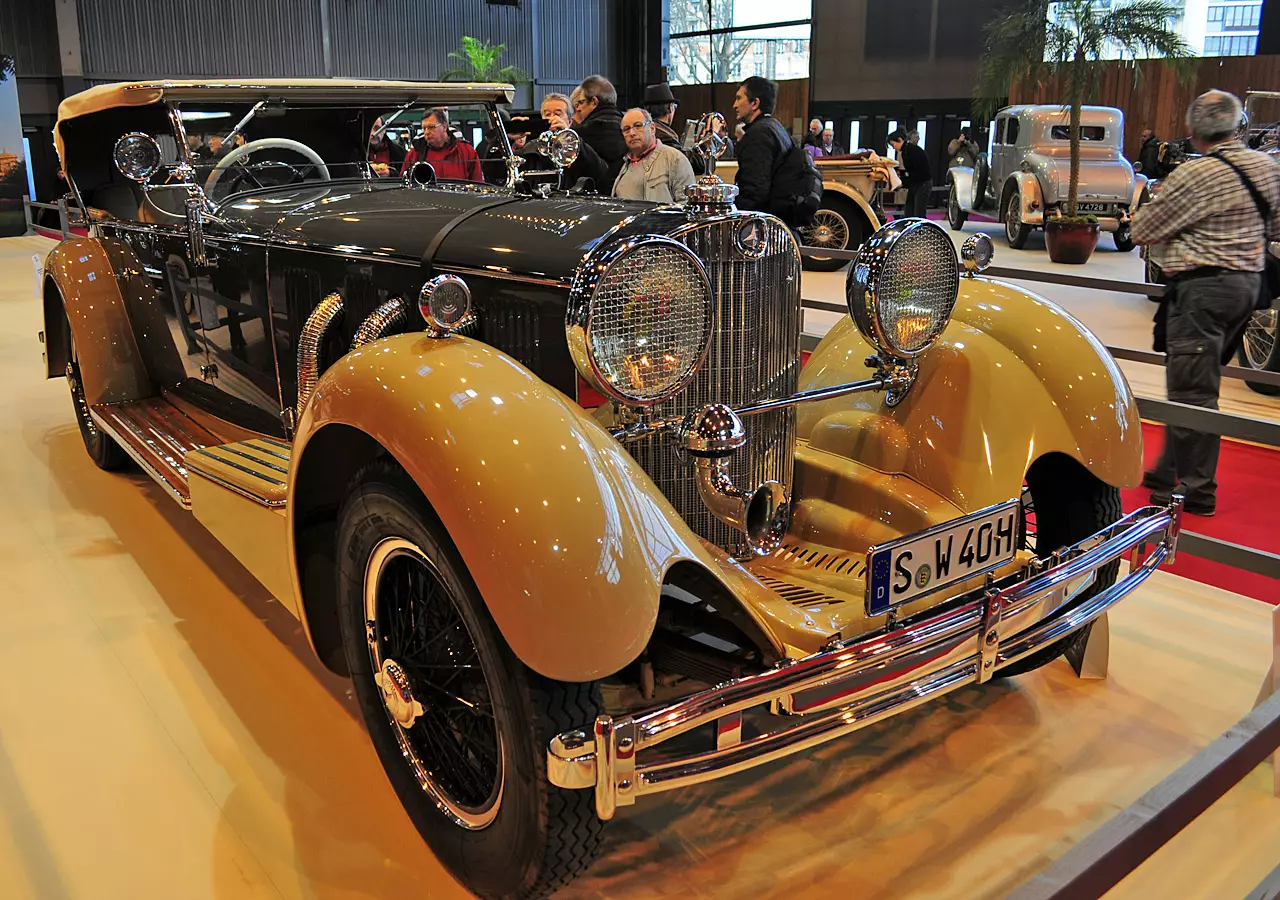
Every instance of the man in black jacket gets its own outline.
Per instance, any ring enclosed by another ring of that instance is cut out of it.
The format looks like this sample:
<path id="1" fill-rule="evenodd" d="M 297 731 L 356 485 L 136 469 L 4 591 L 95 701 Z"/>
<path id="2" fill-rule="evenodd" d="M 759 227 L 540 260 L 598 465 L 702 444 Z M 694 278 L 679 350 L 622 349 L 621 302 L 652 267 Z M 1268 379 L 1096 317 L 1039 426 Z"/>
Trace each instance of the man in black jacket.
<path id="1" fill-rule="evenodd" d="M 792 137 L 783 125 L 772 116 L 777 96 L 777 84 L 759 76 L 750 76 L 738 86 L 733 106 L 735 114 L 744 127 L 744 132 L 736 148 L 738 167 L 736 181 L 739 191 L 736 203 L 740 209 L 772 212 L 770 198 L 774 175 L 783 157 L 793 145 Z"/>
<path id="2" fill-rule="evenodd" d="M 898 153 L 905 170 L 902 179 L 902 183 L 908 192 L 903 216 L 910 217 L 926 218 L 928 202 L 932 187 L 932 175 L 927 153 L 917 144 L 907 142 L 907 133 L 900 128 L 889 136 L 889 143 Z"/>
<path id="3" fill-rule="evenodd" d="M 1141 132 L 1141 144 L 1137 161 L 1141 166 L 1141 172 L 1149 178 L 1161 178 L 1159 156 L 1160 141 L 1148 127 Z"/>
<path id="4" fill-rule="evenodd" d="M 617 97 L 616 90 L 609 80 L 599 75 L 589 75 L 572 94 L 574 127 L 584 142 L 592 148 L 607 167 L 606 180 L 600 190 L 604 193 L 617 177 L 628 151 L 626 143 L 621 132 L 622 115 L 616 105 Z"/>

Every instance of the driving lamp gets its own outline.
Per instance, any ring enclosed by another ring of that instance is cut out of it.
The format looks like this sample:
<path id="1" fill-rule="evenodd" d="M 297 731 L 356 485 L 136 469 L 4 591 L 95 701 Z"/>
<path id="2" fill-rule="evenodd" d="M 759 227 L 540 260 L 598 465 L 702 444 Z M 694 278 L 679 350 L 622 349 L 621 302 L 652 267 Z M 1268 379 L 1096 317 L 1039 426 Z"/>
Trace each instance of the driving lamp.
<path id="1" fill-rule="evenodd" d="M 465 281 L 457 275 L 443 274 L 427 281 L 420 290 L 419 309 L 425 322 L 428 334 L 434 337 L 445 337 L 456 332 L 470 324 L 473 319 L 471 308 L 471 293 Z"/>
<path id="2" fill-rule="evenodd" d="M 846 283 L 846 295 L 850 315 L 860 332 L 882 355 L 901 360 L 918 356 L 934 343 L 948 324 L 958 297 L 959 283 L 959 265 L 954 247 L 947 232 L 937 224 L 924 219 L 899 219 L 881 228 L 863 245 L 849 270 Z"/>

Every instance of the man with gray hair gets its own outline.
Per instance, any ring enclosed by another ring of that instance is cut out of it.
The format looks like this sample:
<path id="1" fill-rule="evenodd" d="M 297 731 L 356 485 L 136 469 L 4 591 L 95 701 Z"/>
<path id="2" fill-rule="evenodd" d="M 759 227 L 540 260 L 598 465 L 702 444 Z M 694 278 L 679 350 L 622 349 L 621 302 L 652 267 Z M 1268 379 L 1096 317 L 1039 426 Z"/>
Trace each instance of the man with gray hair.
<path id="1" fill-rule="evenodd" d="M 1168 283 L 1163 305 L 1167 318 L 1164 343 L 1168 400 L 1217 410 L 1222 367 L 1230 359 L 1259 299 L 1267 243 L 1280 237 L 1280 168 L 1269 156 L 1246 148 L 1236 136 L 1242 117 L 1240 101 L 1230 93 L 1214 90 L 1197 97 L 1188 108 L 1187 121 L 1193 145 L 1202 157 L 1185 162 L 1166 179 L 1159 194 L 1133 214 L 1132 235 L 1135 243 L 1150 246 L 1151 260 L 1162 269 Z M 1220 437 L 1169 425 L 1163 450 L 1155 469 L 1145 473 L 1143 481 L 1155 502 L 1166 502 L 1173 491 L 1185 494 L 1188 513 L 1210 516 L 1216 511 L 1216 471 Z"/>
<path id="2" fill-rule="evenodd" d="M 662 143 L 658 139 L 652 115 L 646 109 L 632 108 L 623 115 L 621 132 L 629 151 L 613 187 L 613 195 L 620 198 L 651 201 L 668 204 L 685 200 L 685 189 L 696 180 L 691 165 L 681 150 Z"/>
<path id="3" fill-rule="evenodd" d="M 583 80 L 572 96 L 574 106 L 573 117 L 576 124 L 575 129 L 584 142 L 594 150 L 606 166 L 606 185 L 612 184 L 621 169 L 628 148 L 621 134 L 621 114 L 616 106 L 617 94 L 612 82 L 600 75 L 591 75 Z"/>

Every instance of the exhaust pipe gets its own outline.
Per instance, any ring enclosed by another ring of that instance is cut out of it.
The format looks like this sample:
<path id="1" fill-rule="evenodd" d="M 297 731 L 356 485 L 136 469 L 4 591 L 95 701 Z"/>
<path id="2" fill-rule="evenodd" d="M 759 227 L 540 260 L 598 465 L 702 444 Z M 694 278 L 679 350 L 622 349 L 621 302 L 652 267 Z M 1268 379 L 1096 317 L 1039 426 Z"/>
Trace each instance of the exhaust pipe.
<path id="1" fill-rule="evenodd" d="M 778 548 L 789 526 L 790 516 L 789 498 L 784 487 L 776 481 L 766 481 L 749 494 L 735 486 L 729 473 L 729 458 L 746 443 L 747 436 L 741 418 L 725 404 L 710 404 L 687 417 L 681 428 L 681 437 L 685 448 L 695 459 L 698 490 L 702 500 L 718 519 L 745 534 L 750 551 L 757 556 L 766 556 Z"/>

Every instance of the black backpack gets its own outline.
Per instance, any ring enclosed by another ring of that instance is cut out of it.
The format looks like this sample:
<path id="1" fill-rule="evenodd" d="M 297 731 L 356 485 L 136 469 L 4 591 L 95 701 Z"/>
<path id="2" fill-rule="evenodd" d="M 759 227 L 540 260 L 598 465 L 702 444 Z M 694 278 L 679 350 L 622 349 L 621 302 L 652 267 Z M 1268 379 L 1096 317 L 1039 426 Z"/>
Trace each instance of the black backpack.
<path id="1" fill-rule="evenodd" d="M 811 225 L 821 204 L 823 193 L 823 179 L 811 155 L 787 133 L 786 138 L 788 148 L 783 153 L 774 173 L 769 195 L 770 211 L 792 227 L 802 227 Z"/>

